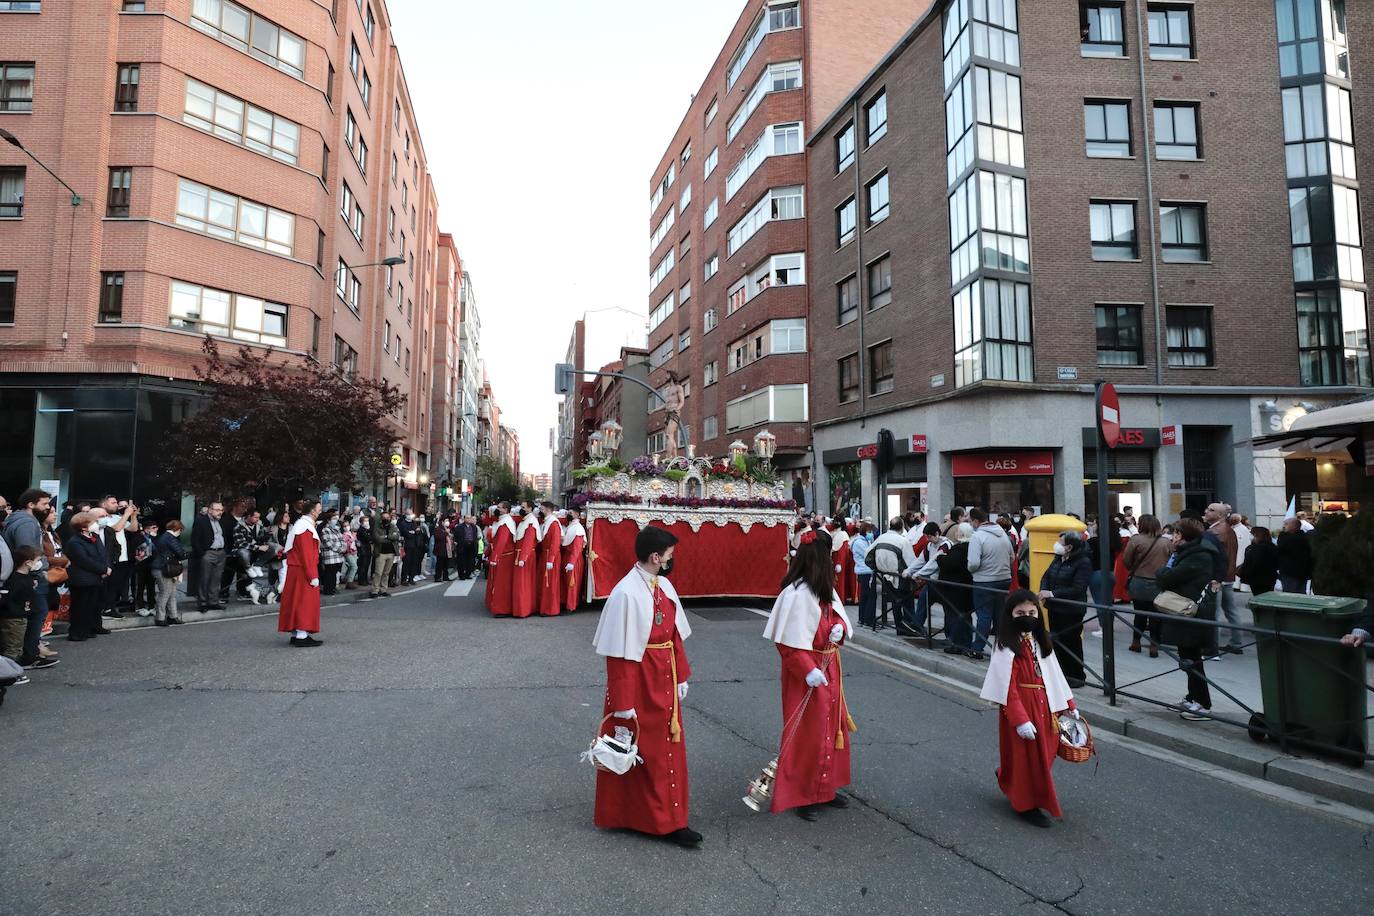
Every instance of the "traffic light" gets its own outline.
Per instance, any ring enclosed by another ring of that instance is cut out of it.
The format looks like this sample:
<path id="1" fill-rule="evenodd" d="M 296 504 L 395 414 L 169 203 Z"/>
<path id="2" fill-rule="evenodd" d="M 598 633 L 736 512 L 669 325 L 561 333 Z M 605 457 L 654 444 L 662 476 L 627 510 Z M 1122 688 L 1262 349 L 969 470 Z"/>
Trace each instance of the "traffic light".
<path id="1" fill-rule="evenodd" d="M 555 394 L 566 395 L 572 393 L 575 374 L 575 365 L 566 363 L 560 363 L 555 365 Z"/>
<path id="2" fill-rule="evenodd" d="M 895 442 L 892 432 L 887 429 L 881 429 L 878 434 L 876 464 L 878 472 L 885 476 L 890 474 L 895 466 Z"/>

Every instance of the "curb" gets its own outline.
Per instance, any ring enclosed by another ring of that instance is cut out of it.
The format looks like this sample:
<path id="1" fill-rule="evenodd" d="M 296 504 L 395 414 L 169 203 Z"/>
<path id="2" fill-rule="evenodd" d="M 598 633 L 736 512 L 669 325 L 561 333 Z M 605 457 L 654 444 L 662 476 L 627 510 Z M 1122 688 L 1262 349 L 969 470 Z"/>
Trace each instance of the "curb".
<path id="1" fill-rule="evenodd" d="M 1217 722 L 1182 723 L 1173 711 L 1119 697 L 1116 707 L 1092 692 L 1075 695 L 1075 702 L 1091 720 L 1093 727 L 1176 753 L 1210 765 L 1374 812 L 1374 773 L 1318 759 L 1278 753 L 1274 745 L 1253 743 L 1244 729 Z M 938 677 L 951 687 L 979 695 L 986 671 L 986 665 L 942 652 L 912 645 L 893 636 L 881 636 L 869 630 L 856 629 L 851 644 Z"/>

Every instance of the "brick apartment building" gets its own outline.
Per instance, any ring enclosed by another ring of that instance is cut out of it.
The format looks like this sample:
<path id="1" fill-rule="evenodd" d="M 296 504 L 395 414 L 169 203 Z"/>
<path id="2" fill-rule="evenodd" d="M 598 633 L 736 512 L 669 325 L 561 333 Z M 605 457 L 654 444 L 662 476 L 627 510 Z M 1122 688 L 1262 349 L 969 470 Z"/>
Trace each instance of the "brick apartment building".
<path id="1" fill-rule="evenodd" d="M 94 4 L 0 2 L 0 125 L 80 193 L 80 206 L 20 149 L 0 142 L 0 438 L 0 492 L 14 492 L 38 480 L 60 480 L 62 497 L 87 498 L 110 492 L 177 498 L 175 484 L 158 479 L 156 454 L 197 397 L 193 371 L 205 333 L 228 345 L 268 346 L 388 380 L 409 396 L 395 429 L 412 492 L 430 468 L 431 381 L 438 242 L 436 199 L 386 6 L 377 0 L 171 0 Z M 377 265 L 389 256 L 406 259 L 394 268 Z"/>
<path id="2" fill-rule="evenodd" d="M 938 513 L 952 505 L 1096 511 L 1092 381 L 1110 379 L 1121 391 L 1126 442 L 1110 456 L 1108 484 L 1118 505 L 1168 515 L 1221 498 L 1266 521 L 1282 515 L 1290 493 L 1306 505 L 1353 500 L 1367 485 L 1361 443 L 1338 442 L 1317 453 L 1254 452 L 1251 436 L 1278 431 L 1306 411 L 1369 393 L 1367 272 L 1371 207 L 1360 203 L 1355 152 L 1374 137 L 1374 93 L 1350 82 L 1362 63 L 1374 66 L 1374 16 L 1367 6 L 1322 0 L 1174 3 L 1123 0 L 1033 5 L 1013 0 L 952 0 L 927 11 L 848 96 L 818 120 L 809 142 L 811 406 L 822 508 L 876 515 L 925 504 Z M 879 506 L 874 463 L 860 456 L 882 427 L 895 433 L 899 454 L 886 505 Z"/>
<path id="3" fill-rule="evenodd" d="M 480 329 L 469 276 L 463 269 L 461 258 L 451 235 L 439 233 L 434 315 L 435 339 L 431 407 L 430 482 L 441 508 L 456 507 L 465 513 L 471 508 L 468 496 L 475 473 L 477 408 L 475 394 L 477 382 L 475 352 Z"/>
<path id="4" fill-rule="evenodd" d="M 911 23 L 924 4 L 898 0 L 748 0 L 650 179 L 650 382 L 661 390 L 675 374 L 688 390 L 683 418 L 697 455 L 722 455 L 734 438 L 748 441 L 766 426 L 777 438 L 777 466 L 798 473 L 809 466 L 807 318 L 807 217 L 817 212 L 810 202 L 804 138 L 810 125 L 831 111 Z M 664 450 L 666 413 L 653 398 L 646 439 L 649 453 Z"/>

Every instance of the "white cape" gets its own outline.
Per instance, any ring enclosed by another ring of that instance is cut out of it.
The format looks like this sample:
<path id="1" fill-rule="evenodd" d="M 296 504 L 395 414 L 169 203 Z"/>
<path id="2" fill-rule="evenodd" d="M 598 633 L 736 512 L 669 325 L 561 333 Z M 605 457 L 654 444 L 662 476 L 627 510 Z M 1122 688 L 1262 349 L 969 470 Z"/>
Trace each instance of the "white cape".
<path id="1" fill-rule="evenodd" d="M 539 526 L 533 515 L 529 514 L 523 518 L 515 532 L 514 538 L 516 542 L 520 541 L 527 530 L 532 527 L 535 529 L 537 538 L 539 534 Z"/>
<path id="2" fill-rule="evenodd" d="M 561 532 L 562 524 L 560 520 L 553 516 L 548 516 L 542 525 L 538 529 L 538 540 L 542 543 L 544 539 L 547 535 L 551 527 L 555 524 L 560 524 L 560 534 L 559 539 L 561 545 L 562 537 Z"/>
<path id="3" fill-rule="evenodd" d="M 828 533 L 832 541 L 832 553 L 837 553 L 846 547 L 850 539 L 847 531 L 841 528 Z"/>
<path id="4" fill-rule="evenodd" d="M 580 521 L 574 521 L 564 526 L 563 531 L 562 546 L 566 547 L 572 544 L 575 539 L 580 536 L 585 539 L 586 533 Z"/>
<path id="5" fill-rule="evenodd" d="M 999 647 L 993 653 L 980 698 L 1002 705 L 1006 704 L 1015 654 L 1010 648 Z M 1056 656 L 1052 651 L 1047 657 L 1039 657 L 1040 667 L 1051 712 L 1060 712 L 1068 708 L 1072 695 Z M 1038 657 L 1040 651 L 1037 643 L 1032 642 Z"/>
<path id="6" fill-rule="evenodd" d="M 794 583 L 778 595 L 762 635 L 774 642 L 805 651 L 812 650 L 821 618 L 820 603 L 805 584 L 799 581 Z M 832 607 L 844 624 L 847 639 L 853 636 L 852 626 L 837 592 L 832 598 Z"/>
<path id="7" fill-rule="evenodd" d="M 653 598 L 646 575 L 636 565 L 613 589 L 599 618 L 593 642 L 598 654 L 638 662 L 642 660 L 653 624 Z M 675 621 L 677 632 L 684 640 L 692 634 L 684 610 L 675 590 L 667 578 L 659 576 L 658 581 L 659 587 L 676 606 Z"/>
<path id="8" fill-rule="evenodd" d="M 512 517 L 508 514 L 500 517 L 491 527 L 490 531 L 491 539 L 494 540 L 498 528 L 505 527 L 510 531 L 514 540 L 516 533 L 516 526 Z"/>
<path id="9" fill-rule="evenodd" d="M 288 552 L 290 551 L 295 538 L 299 535 L 308 531 L 310 534 L 318 540 L 318 534 L 315 521 L 307 514 L 303 515 L 294 523 L 289 531 L 286 542 L 283 549 Z"/>

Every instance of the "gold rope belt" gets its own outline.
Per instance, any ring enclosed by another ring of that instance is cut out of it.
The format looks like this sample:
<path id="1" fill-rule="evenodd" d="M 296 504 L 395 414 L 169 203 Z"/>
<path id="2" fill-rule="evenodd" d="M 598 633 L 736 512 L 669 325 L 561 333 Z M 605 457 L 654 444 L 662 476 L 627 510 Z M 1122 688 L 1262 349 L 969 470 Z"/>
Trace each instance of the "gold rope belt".
<path id="1" fill-rule="evenodd" d="M 681 727 L 679 723 L 679 706 L 676 661 L 673 641 L 670 640 L 666 642 L 646 645 L 646 650 L 668 650 L 670 654 L 670 665 L 673 683 L 672 690 L 672 717 L 670 721 L 670 740 L 674 742 L 681 742 Z"/>
<path id="2" fill-rule="evenodd" d="M 1043 684 L 1029 684 L 1023 683 L 1018 686 L 1023 688 L 1030 689 L 1035 689 L 1044 690 L 1045 688 Z"/>
<path id="3" fill-rule="evenodd" d="M 839 700 L 843 714 L 843 719 L 838 727 L 835 742 L 835 749 L 843 749 L 845 745 L 844 735 L 846 730 L 852 733 L 858 731 L 857 726 L 849 712 L 844 690 L 841 658 L 838 646 L 831 646 L 818 651 L 824 656 L 833 656 L 836 666 L 836 674 L 839 681 Z"/>

